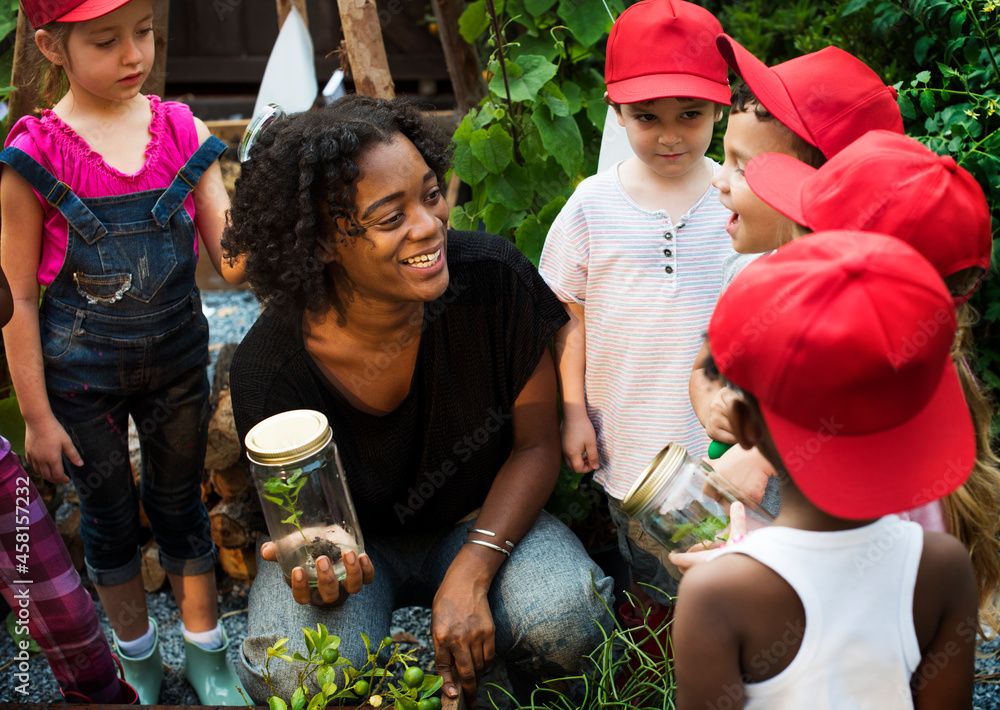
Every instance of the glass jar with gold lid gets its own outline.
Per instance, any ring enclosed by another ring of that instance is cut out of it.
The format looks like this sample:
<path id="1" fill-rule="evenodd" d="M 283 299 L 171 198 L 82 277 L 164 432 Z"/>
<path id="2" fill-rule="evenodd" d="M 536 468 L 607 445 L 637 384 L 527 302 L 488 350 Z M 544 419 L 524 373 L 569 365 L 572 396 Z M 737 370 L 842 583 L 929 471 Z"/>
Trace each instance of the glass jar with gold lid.
<path id="1" fill-rule="evenodd" d="M 316 585 L 316 560 L 327 555 L 340 580 L 347 576 L 342 558 L 347 551 L 364 552 L 363 539 L 336 445 L 325 414 L 312 410 L 292 410 L 272 416 L 260 422 L 248 432 L 245 441 L 250 467 L 261 502 L 269 533 L 278 550 L 278 560 L 286 577 L 290 579 L 293 568 L 300 565 L 305 571 L 311 587 Z"/>
<path id="2" fill-rule="evenodd" d="M 685 551 L 702 542 L 706 546 L 724 540 L 730 520 L 730 505 L 739 500 L 746 508 L 748 529 L 752 530 L 772 523 L 774 519 L 755 502 L 747 499 L 734 487 L 705 462 L 692 456 L 678 444 L 670 443 L 649 463 L 623 499 L 621 509 L 638 522 L 647 533 L 668 551 Z"/>

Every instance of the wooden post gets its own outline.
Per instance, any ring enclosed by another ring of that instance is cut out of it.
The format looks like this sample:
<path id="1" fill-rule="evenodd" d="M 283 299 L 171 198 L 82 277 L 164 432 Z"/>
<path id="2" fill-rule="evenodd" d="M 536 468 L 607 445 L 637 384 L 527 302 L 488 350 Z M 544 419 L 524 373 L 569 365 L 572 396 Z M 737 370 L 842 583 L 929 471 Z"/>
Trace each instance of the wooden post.
<path id="1" fill-rule="evenodd" d="M 395 96 L 394 85 L 389 69 L 375 0 L 337 0 L 352 78 L 358 93 L 381 98 L 391 98 Z"/>
<path id="2" fill-rule="evenodd" d="M 141 90 L 143 94 L 154 94 L 162 98 L 165 90 L 167 51 L 169 19 L 169 0 L 153 0 L 153 14 L 155 22 L 154 40 L 155 44 L 155 57 L 153 67 L 143 85 Z"/>
<path id="3" fill-rule="evenodd" d="M 461 36 L 458 26 L 458 19 L 464 8 L 464 0 L 431 0 L 446 61 L 447 67 L 458 106 L 459 115 L 463 116 L 470 110 L 476 106 L 485 94 L 485 88 L 477 55 L 473 47 Z"/>
<path id="4" fill-rule="evenodd" d="M 277 0 L 278 23 L 279 31 L 283 25 L 293 5 L 298 11 L 303 20 L 304 24 L 308 27 L 308 18 L 305 0 Z"/>
<path id="5" fill-rule="evenodd" d="M 9 100 L 9 112 L 6 125 L 11 128 L 20 118 L 33 112 L 38 105 L 41 54 L 35 43 L 33 31 L 23 11 L 19 7 L 11 81 L 15 89 Z"/>

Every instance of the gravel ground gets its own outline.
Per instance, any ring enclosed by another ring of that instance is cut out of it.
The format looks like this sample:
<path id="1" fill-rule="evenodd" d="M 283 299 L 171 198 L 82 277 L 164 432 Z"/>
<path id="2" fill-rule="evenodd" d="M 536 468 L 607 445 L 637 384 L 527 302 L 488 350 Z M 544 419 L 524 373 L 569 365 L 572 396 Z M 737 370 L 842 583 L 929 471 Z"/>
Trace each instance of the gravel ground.
<path id="1" fill-rule="evenodd" d="M 146 595 L 150 614 L 156 619 L 160 629 L 161 651 L 165 665 L 165 676 L 159 701 L 163 705 L 194 705 L 198 703 L 197 696 L 183 677 L 183 646 L 179 613 L 168 587 L 162 592 Z M 259 312 L 256 300 L 248 291 L 209 291 L 203 293 L 203 306 L 210 325 L 212 363 L 220 346 L 229 342 L 239 342 L 253 323 Z M 42 655 L 33 656 L 30 665 L 30 694 L 26 698 L 15 691 L 16 680 L 8 662 L 17 650 L 0 624 L 0 702 L 28 702 L 39 703 L 62 702 L 59 690 Z M 246 634 L 246 597 L 250 587 L 219 575 L 219 605 L 223 623 L 230 638 L 229 661 L 238 663 L 238 648 Z M 421 666 L 428 669 L 434 664 L 429 632 L 430 609 L 409 606 L 394 613 L 392 632 L 397 641 L 417 639 L 402 646 L 416 654 Z M 974 710 L 1000 710 L 1000 638 L 980 647 L 984 657 L 977 660 Z M 95 606 L 110 642 L 111 630 L 101 606 L 95 595 Z M 56 516 L 64 516 L 68 511 L 65 503 Z"/>

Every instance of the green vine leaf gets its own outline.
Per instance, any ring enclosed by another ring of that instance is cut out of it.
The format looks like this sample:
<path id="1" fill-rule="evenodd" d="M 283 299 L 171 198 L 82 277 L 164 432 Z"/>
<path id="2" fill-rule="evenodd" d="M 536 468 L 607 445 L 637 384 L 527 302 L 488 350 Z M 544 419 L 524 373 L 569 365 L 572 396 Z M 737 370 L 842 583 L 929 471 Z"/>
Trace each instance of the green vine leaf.
<path id="1" fill-rule="evenodd" d="M 470 145 L 472 153 L 479 162 L 490 172 L 496 174 L 503 172 L 513 159 L 513 151 L 514 141 L 508 132 L 499 124 L 494 124 L 487 130 L 474 131 L 470 140 Z"/>
<path id="2" fill-rule="evenodd" d="M 457 144 L 455 147 L 453 159 L 453 169 L 455 174 L 464 182 L 471 185 L 477 184 L 483 180 L 489 172 L 475 156 L 472 151 L 471 146 L 467 145 Z"/>
<path id="3" fill-rule="evenodd" d="M 612 19 L 602 2 L 595 2 L 591 0 L 560 0 L 559 7 L 559 13 L 565 23 L 583 47 L 590 47 L 596 44 L 604 35 L 608 33 L 612 24 Z"/>
<path id="4" fill-rule="evenodd" d="M 521 55 L 513 62 L 507 62 L 510 97 L 513 102 L 526 102 L 535 100 L 540 90 L 557 73 L 557 66 L 544 57 L 536 55 Z M 495 72 L 489 84 L 489 90 L 499 97 L 506 97 L 506 93 L 501 72 Z"/>
<path id="5" fill-rule="evenodd" d="M 485 181 L 488 194 L 491 200 L 499 203 L 513 211 L 527 210 L 531 203 L 533 194 L 530 177 L 524 168 L 513 163 L 500 175 L 490 174 L 486 176 Z"/>
<path id="6" fill-rule="evenodd" d="M 556 0 L 524 0 L 525 9 L 534 17 L 538 17 L 550 9 L 555 4 Z"/>
<path id="7" fill-rule="evenodd" d="M 473 231 L 475 223 L 471 216 L 467 213 L 464 205 L 457 205 L 451 209 L 449 220 L 451 228 L 461 231 Z"/>
<path id="8" fill-rule="evenodd" d="M 572 117 L 557 116 L 553 117 L 548 110 L 535 110 L 531 117 L 539 132 L 544 147 L 557 161 L 571 179 L 576 177 L 583 164 L 583 144 L 578 125 Z"/>
<path id="9" fill-rule="evenodd" d="M 920 93 L 919 99 L 921 107 L 928 116 L 933 116 L 935 113 L 935 101 L 933 92 L 929 90 L 925 90 Z"/>
<path id="10" fill-rule="evenodd" d="M 484 32 L 488 29 L 490 21 L 487 9 L 486 0 L 478 0 L 468 5 L 459 18 L 458 23 L 460 33 L 465 40 L 471 44 Z"/>

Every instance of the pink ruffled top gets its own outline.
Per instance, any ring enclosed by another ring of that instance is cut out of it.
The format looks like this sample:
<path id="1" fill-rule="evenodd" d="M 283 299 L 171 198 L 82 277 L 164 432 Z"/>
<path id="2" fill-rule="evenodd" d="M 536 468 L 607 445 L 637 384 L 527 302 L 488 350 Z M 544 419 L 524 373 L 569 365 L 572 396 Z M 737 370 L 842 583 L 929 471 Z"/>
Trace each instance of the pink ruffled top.
<path id="1" fill-rule="evenodd" d="M 191 111 L 186 105 L 174 102 L 163 102 L 156 96 L 148 96 L 152 117 L 149 127 L 150 139 L 146 147 L 144 166 L 134 174 L 125 174 L 106 163 L 77 132 L 50 110 L 43 111 L 40 117 L 26 116 L 18 121 L 8 135 L 6 146 L 17 147 L 32 157 L 59 180 L 66 184 L 81 198 L 103 197 L 166 188 L 200 144 Z M 65 219 L 36 192 L 45 212 L 41 261 L 38 272 L 39 284 L 50 285 L 63 265 L 67 247 L 67 227 Z M 190 194 L 183 205 L 193 220 L 195 213 L 194 198 Z M 198 245 L 196 237 L 194 247 L 197 255 Z"/>

